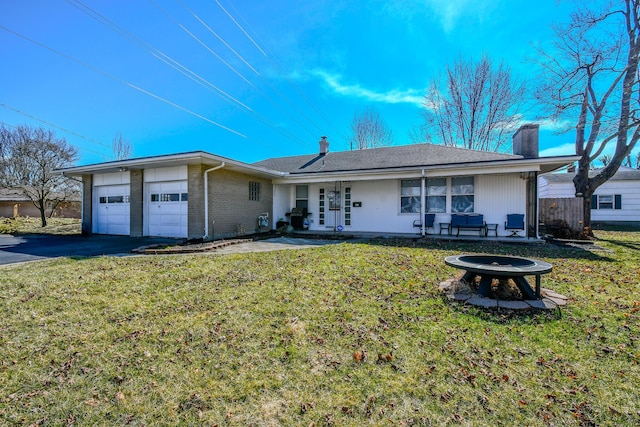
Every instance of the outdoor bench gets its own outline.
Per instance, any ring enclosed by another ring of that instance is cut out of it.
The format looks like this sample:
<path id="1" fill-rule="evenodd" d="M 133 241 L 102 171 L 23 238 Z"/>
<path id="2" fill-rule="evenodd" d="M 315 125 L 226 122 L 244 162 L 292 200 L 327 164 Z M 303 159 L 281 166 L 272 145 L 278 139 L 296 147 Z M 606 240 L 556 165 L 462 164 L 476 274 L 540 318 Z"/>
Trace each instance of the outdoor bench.
<path id="1" fill-rule="evenodd" d="M 451 215 L 451 233 L 455 227 L 457 230 L 456 237 L 459 236 L 460 230 L 476 230 L 480 232 L 480 236 L 487 236 L 487 227 L 482 214 L 455 214 L 455 213 Z"/>

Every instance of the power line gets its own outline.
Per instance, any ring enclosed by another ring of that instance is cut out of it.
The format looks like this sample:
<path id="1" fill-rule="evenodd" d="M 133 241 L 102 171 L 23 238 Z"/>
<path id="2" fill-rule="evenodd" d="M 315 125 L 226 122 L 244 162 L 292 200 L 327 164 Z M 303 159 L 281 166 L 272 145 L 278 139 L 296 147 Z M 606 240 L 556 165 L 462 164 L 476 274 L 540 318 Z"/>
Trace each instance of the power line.
<path id="1" fill-rule="evenodd" d="M 312 133 L 306 126 L 294 117 L 285 109 L 252 83 L 233 67 L 225 61 L 212 49 L 204 42 L 196 36 L 183 25 L 174 17 L 152 0 L 148 0 L 151 4 L 212 54 L 226 66 L 230 69 L 273 106 L 279 110 L 308 132 Z M 251 113 L 256 120 L 302 146 L 308 146 L 308 143 L 302 140 L 294 135 L 279 128 L 263 115 L 251 109 Z M 216 33 L 194 12 L 181 2 L 181 5 L 202 25 L 216 36 L 221 42 L 237 55 L 239 55 L 227 42 Z M 259 72 L 248 63 L 244 58 L 240 57 L 254 72 L 258 76 L 262 77 Z"/>
<path id="2" fill-rule="evenodd" d="M 34 40 L 28 37 L 14 31 L 0 24 L 0 28 L 18 37 L 28 41 L 54 53 L 67 59 L 123 84 L 129 87 L 145 94 L 187 113 L 236 135 L 244 138 L 248 138 L 243 134 L 219 123 L 192 111 L 186 108 L 130 83 L 124 80 L 106 72 L 94 66 L 88 64 L 59 51 Z"/>
<path id="3" fill-rule="evenodd" d="M 213 89 L 215 94 L 219 96 L 226 101 L 231 101 L 239 105 L 248 110 L 252 109 L 225 91 L 213 84 L 203 77 L 199 75 L 153 46 L 141 39 L 80 1 L 81 0 L 67 0 L 67 2 L 100 23 L 113 31 L 117 34 L 127 39 L 164 63 L 209 90 Z"/>
<path id="4" fill-rule="evenodd" d="M 168 18 L 174 22 L 178 26 L 191 37 L 195 40 L 212 54 L 233 72 L 237 75 L 249 85 L 253 86 L 251 82 L 245 77 L 241 73 L 228 63 L 212 49 L 184 26 L 164 9 L 160 7 L 157 3 L 152 0 L 147 0 L 155 7 Z"/>
<path id="5" fill-rule="evenodd" d="M 205 84 L 215 89 L 223 95 L 223 99 L 233 101 L 232 105 L 242 107 L 253 115 L 263 124 L 273 129 L 288 138 L 298 143 L 306 144 L 298 138 L 293 135 L 278 128 L 271 124 L 267 118 L 256 112 L 254 110 L 216 86 L 156 48 L 122 27 L 116 23 L 85 4 L 79 0 L 66 0 L 70 4 L 129 41 L 137 45 L 150 54 L 181 73 L 202 85 Z M 151 0 L 148 0 L 158 9 L 186 32 L 206 47 L 212 53 L 226 65 L 228 66 L 264 97 L 275 106 L 279 108 L 286 114 L 288 113 L 275 104 L 248 80 L 227 63 L 174 18 Z M 272 147 L 267 145 L 268 149 Z"/>
<path id="6" fill-rule="evenodd" d="M 111 148 L 110 146 L 102 142 L 82 135 L 54 124 L 46 121 L 35 116 L 29 114 L 16 108 L 0 102 L 0 106 L 1 106 L 18 113 L 30 118 L 41 122 L 61 130 L 67 133 L 72 134 L 76 136 L 86 140 L 103 146 L 107 148 Z"/>
<path id="7" fill-rule="evenodd" d="M 273 60 L 248 33 L 244 28 L 218 0 L 216 0 L 216 3 L 219 7 L 238 28 L 247 38 L 262 54 L 271 64 L 277 71 L 301 97 L 325 122 L 327 125 L 331 126 L 329 121 L 322 111 L 318 108 L 309 100 L 295 83 L 291 81 L 291 79 L 283 73 L 279 66 Z M 306 119 L 322 133 L 324 133 L 324 131 L 316 122 L 311 119 L 299 109 L 279 91 L 268 82 L 267 82 L 286 102 L 294 108 Z"/>
<path id="8" fill-rule="evenodd" d="M 184 8 L 199 22 L 208 30 L 222 43 L 238 58 L 248 66 L 255 74 L 259 75 L 260 73 L 234 49 L 220 36 L 208 25 L 196 14 L 187 6 L 181 0 L 177 0 L 182 6 Z"/>

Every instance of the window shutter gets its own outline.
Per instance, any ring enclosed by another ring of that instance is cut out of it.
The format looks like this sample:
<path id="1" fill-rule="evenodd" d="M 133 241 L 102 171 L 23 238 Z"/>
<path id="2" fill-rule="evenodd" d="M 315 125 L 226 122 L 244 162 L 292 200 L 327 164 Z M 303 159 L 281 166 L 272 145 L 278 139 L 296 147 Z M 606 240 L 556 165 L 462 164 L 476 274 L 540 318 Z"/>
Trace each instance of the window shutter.
<path id="1" fill-rule="evenodd" d="M 592 195 L 591 202 L 591 209 L 597 209 L 597 197 L 596 195 Z"/>
<path id="2" fill-rule="evenodd" d="M 621 195 L 618 194 L 618 195 L 613 196 L 615 197 L 615 201 L 614 208 L 618 210 L 621 209 Z"/>

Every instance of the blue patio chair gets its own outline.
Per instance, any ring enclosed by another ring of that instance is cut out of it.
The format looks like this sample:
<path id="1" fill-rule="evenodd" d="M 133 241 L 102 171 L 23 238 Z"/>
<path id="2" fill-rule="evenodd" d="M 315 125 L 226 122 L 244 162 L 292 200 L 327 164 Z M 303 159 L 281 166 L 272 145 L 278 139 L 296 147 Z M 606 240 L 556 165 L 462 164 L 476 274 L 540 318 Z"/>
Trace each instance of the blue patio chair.
<path id="1" fill-rule="evenodd" d="M 507 220 L 505 223 L 505 231 L 510 231 L 512 234 L 508 237 L 517 237 L 520 230 L 525 231 L 524 220 L 524 214 L 507 214 Z"/>
<path id="2" fill-rule="evenodd" d="M 425 216 L 425 231 L 426 231 L 430 228 L 434 228 L 435 216 L 435 214 L 431 213 L 426 213 Z M 418 228 L 422 231 L 422 222 L 418 219 L 413 222 L 413 226 Z"/>

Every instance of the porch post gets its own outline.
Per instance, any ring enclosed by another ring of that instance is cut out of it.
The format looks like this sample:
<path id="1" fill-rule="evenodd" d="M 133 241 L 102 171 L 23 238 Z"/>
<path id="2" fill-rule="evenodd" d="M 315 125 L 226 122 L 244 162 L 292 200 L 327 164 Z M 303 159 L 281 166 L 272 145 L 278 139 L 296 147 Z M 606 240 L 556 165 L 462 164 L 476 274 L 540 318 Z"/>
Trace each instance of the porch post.
<path id="1" fill-rule="evenodd" d="M 426 234 L 426 219 L 425 215 L 426 211 L 426 190 L 425 181 L 426 181 L 424 168 L 422 170 L 421 183 L 421 194 L 420 198 L 421 202 L 420 209 L 420 220 L 422 225 L 421 230 L 421 235 L 424 237 Z"/>

